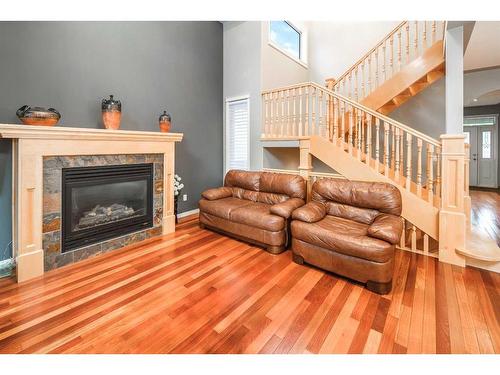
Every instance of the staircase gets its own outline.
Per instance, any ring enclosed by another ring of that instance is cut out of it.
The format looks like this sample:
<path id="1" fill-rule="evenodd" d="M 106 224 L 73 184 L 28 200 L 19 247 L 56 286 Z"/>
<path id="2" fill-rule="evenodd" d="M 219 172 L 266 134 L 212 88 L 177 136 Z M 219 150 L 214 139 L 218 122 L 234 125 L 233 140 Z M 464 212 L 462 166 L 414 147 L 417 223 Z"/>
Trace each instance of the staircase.
<path id="1" fill-rule="evenodd" d="M 404 22 L 351 68 L 337 81 L 329 80 L 326 87 L 309 82 L 262 92 L 262 140 L 300 140 L 300 174 L 309 179 L 312 168 L 312 156 L 317 157 L 347 179 L 386 182 L 397 186 L 402 195 L 405 226 L 400 245 L 404 249 L 430 256 L 434 256 L 445 262 L 465 266 L 466 258 L 479 254 L 476 260 L 496 262 L 500 250 L 497 246 L 485 255 L 480 241 L 470 228 L 470 198 L 468 194 L 468 152 L 463 135 L 444 135 L 437 140 L 385 115 L 444 75 L 443 40 L 438 35 L 437 23 L 412 23 Z M 408 47 L 410 39 L 415 42 L 413 54 Z M 427 41 L 427 26 L 430 24 L 431 36 Z M 406 45 L 405 53 L 401 55 L 402 45 Z M 439 23 L 439 30 L 444 30 L 444 25 Z"/>

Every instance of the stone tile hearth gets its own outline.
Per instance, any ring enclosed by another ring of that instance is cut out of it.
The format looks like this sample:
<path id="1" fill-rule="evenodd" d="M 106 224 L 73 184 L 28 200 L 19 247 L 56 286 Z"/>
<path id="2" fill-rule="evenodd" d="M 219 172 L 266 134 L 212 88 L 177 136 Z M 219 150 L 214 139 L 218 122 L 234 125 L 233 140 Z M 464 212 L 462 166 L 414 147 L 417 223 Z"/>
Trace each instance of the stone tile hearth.
<path id="1" fill-rule="evenodd" d="M 163 202 L 164 189 L 163 182 L 163 154 L 132 154 L 128 155 L 66 156 L 52 156 L 43 158 L 43 218 L 42 241 L 44 253 L 44 267 L 45 271 L 53 269 L 103 253 L 162 234 Z M 63 168 L 134 164 L 154 163 L 153 227 L 142 231 L 136 232 L 64 253 L 61 252 L 61 232 L 62 172 Z"/>

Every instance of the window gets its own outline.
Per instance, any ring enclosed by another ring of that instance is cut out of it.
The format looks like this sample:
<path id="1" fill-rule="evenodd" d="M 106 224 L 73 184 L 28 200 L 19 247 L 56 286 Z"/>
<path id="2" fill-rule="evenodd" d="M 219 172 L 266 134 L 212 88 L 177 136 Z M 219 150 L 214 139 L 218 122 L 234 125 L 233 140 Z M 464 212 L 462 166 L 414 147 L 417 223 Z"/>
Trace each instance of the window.
<path id="1" fill-rule="evenodd" d="M 227 99 L 226 102 L 226 132 L 225 134 L 226 142 L 225 161 L 226 171 L 230 169 L 238 169 L 249 170 L 249 130 L 250 126 L 249 103 L 249 96 L 241 98 Z"/>
<path id="2" fill-rule="evenodd" d="M 288 22 L 284 21 L 270 21 L 270 31 L 269 40 L 273 45 L 292 57 L 297 60 L 301 60 L 302 57 L 301 44 L 302 33 Z"/>
<path id="3" fill-rule="evenodd" d="M 464 120 L 464 126 L 483 126 L 490 125 L 494 126 L 496 123 L 496 117 L 492 116 L 477 116 L 473 117 L 465 117 Z"/>
<path id="4" fill-rule="evenodd" d="M 482 134 L 482 158 L 485 159 L 490 159 L 491 157 L 491 131 L 483 131 Z"/>

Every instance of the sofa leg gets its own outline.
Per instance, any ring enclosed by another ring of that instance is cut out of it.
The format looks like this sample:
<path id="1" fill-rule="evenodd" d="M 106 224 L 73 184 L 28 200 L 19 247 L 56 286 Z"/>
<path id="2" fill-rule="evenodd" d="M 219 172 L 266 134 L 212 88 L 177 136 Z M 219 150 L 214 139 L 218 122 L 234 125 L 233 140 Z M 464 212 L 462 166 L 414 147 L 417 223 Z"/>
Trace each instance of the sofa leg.
<path id="1" fill-rule="evenodd" d="M 304 258 L 301 256 L 297 254 L 293 253 L 292 255 L 292 259 L 296 264 L 303 265 L 304 263 Z"/>
<path id="2" fill-rule="evenodd" d="M 378 294 L 383 294 L 381 295 L 387 294 L 391 291 L 392 287 L 392 280 L 386 283 L 383 283 L 371 281 L 367 281 L 366 286 L 367 289 Z"/>
<path id="3" fill-rule="evenodd" d="M 284 246 L 267 246 L 267 251 L 272 254 L 279 254 L 286 250 Z"/>

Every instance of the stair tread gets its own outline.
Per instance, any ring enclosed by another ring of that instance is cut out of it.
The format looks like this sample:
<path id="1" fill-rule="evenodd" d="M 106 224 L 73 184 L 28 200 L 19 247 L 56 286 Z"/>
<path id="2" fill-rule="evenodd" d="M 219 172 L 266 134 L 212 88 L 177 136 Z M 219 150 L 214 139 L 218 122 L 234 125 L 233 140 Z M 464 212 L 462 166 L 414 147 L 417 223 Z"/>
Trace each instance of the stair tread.
<path id="1" fill-rule="evenodd" d="M 483 230 L 476 226 L 467 232 L 465 247 L 464 249 L 456 249 L 456 252 L 467 257 L 488 262 L 500 262 L 500 248 L 494 239 L 493 239 Z"/>

